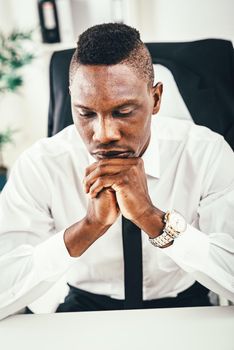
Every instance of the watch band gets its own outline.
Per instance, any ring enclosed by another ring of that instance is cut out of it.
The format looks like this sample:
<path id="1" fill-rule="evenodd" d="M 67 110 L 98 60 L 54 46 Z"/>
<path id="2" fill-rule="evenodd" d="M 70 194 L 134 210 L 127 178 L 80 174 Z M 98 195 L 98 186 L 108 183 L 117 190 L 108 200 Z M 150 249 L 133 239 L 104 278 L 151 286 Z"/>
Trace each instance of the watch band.
<path id="1" fill-rule="evenodd" d="M 162 248 L 166 246 L 177 238 L 180 234 L 186 230 L 187 225 L 185 220 L 183 216 L 174 210 L 170 211 L 167 211 L 164 217 L 163 221 L 165 222 L 165 226 L 162 232 L 162 234 L 154 238 L 149 238 L 150 243 L 156 247 Z M 177 220 L 177 226 L 175 226 L 175 225 L 171 219 L 172 216 L 176 216 Z M 179 221 L 179 225 L 178 227 L 178 223 Z"/>

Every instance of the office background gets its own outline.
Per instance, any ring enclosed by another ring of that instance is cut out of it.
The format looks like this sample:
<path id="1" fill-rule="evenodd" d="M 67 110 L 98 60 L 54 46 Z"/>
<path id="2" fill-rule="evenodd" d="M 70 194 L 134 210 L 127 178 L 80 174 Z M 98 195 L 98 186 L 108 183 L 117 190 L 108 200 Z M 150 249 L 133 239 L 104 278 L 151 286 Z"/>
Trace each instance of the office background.
<path id="1" fill-rule="evenodd" d="M 23 69 L 24 84 L 17 94 L 10 93 L 0 96 L 0 132 L 8 126 L 13 127 L 18 130 L 14 137 L 14 144 L 6 147 L 4 154 L 4 161 L 10 168 L 21 152 L 41 137 L 45 137 L 47 133 L 48 105 L 49 101 L 49 77 L 48 73 L 50 57 L 53 51 L 67 48 L 74 47 L 79 34 L 89 26 L 99 23 L 113 21 L 122 21 L 137 28 L 141 33 L 143 41 L 187 41 L 205 38 L 221 38 L 231 40 L 234 44 L 234 0 L 228 0 L 113 0 L 56 0 L 57 4 L 61 38 L 61 43 L 49 44 L 42 43 L 41 38 L 37 5 L 37 0 L 0 0 L 0 31 L 7 33 L 14 29 L 34 29 L 33 42 L 30 49 L 34 52 L 36 57 L 32 63 Z"/>

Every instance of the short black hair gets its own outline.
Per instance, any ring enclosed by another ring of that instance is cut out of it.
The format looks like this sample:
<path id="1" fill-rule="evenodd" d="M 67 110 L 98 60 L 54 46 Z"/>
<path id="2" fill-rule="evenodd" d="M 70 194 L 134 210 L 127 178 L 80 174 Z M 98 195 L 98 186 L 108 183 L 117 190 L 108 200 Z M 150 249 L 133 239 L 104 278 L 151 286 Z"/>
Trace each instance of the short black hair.
<path id="1" fill-rule="evenodd" d="M 126 64 L 133 68 L 136 73 L 139 77 L 144 79 L 152 85 L 154 80 L 154 72 L 151 57 L 149 51 L 141 40 L 139 32 L 136 29 L 124 24 L 116 23 L 107 23 L 103 24 L 99 24 L 89 28 L 79 36 L 77 47 L 73 56 L 70 67 L 70 81 L 71 81 L 79 65 L 105 65 Z"/>

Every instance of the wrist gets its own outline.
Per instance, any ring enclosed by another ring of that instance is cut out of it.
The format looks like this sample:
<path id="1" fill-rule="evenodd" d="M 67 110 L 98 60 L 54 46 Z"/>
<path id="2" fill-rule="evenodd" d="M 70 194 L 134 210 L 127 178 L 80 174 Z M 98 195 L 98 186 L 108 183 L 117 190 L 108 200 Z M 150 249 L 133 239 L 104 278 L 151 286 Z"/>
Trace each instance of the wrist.
<path id="1" fill-rule="evenodd" d="M 150 238 L 154 238 L 162 234 L 163 230 L 165 226 L 164 219 L 165 213 L 159 209 L 153 206 L 150 206 L 150 207 L 146 209 L 142 215 L 135 220 L 134 221 L 135 224 L 139 227 L 146 233 L 147 233 Z"/>
<path id="2" fill-rule="evenodd" d="M 94 222 L 87 217 L 84 217 L 82 220 L 74 224 L 65 230 L 64 236 L 64 240 L 65 244 L 70 256 L 74 257 L 78 257 L 82 255 L 93 243 L 107 231 L 110 225 L 103 225 L 99 223 Z"/>
<path id="3" fill-rule="evenodd" d="M 83 224 L 87 229 L 87 230 L 91 231 L 94 236 L 97 236 L 96 239 L 103 235 L 111 226 L 111 224 L 104 224 L 97 220 L 93 219 L 88 215 L 86 215 L 83 219 Z"/>
<path id="4" fill-rule="evenodd" d="M 173 244 L 174 240 L 182 233 L 186 231 L 187 225 L 185 218 L 179 213 L 174 210 L 170 210 L 172 211 L 167 211 L 167 212 L 164 217 L 165 226 L 161 235 L 151 238 L 150 236 L 149 240 L 155 247 L 162 248 L 168 247 L 169 245 Z"/>

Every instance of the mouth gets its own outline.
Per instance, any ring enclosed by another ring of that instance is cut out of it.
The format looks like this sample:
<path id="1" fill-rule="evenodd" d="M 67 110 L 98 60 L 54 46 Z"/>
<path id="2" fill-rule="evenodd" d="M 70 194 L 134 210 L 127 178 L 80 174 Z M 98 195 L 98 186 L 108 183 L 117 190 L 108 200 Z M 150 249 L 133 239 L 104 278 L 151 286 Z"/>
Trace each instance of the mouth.
<path id="1" fill-rule="evenodd" d="M 114 151 L 100 151 L 92 153 L 92 154 L 95 158 L 99 160 L 102 159 L 121 158 L 129 158 L 132 154 L 132 152 L 128 151 L 116 151 L 112 150 Z"/>

